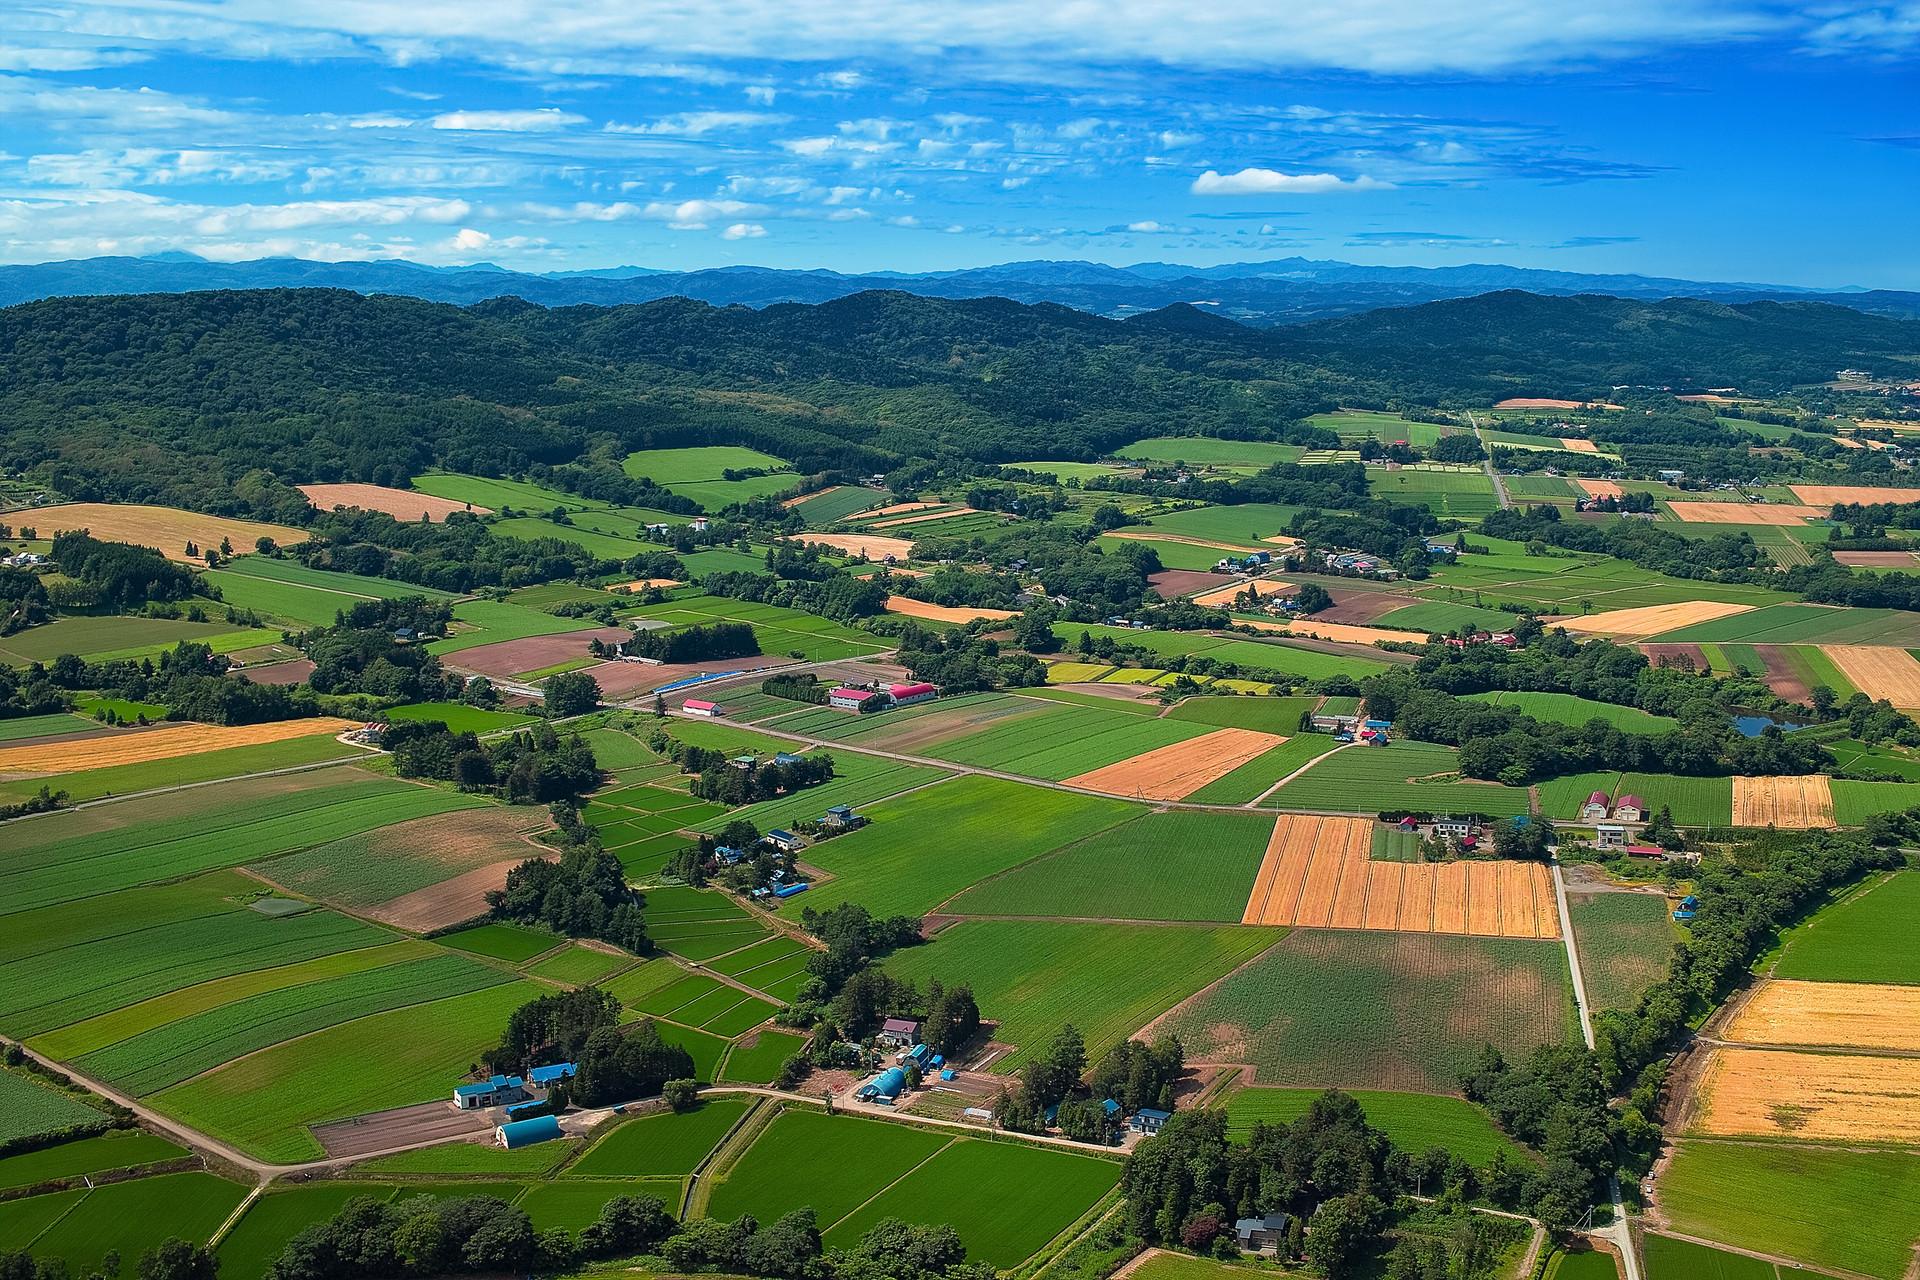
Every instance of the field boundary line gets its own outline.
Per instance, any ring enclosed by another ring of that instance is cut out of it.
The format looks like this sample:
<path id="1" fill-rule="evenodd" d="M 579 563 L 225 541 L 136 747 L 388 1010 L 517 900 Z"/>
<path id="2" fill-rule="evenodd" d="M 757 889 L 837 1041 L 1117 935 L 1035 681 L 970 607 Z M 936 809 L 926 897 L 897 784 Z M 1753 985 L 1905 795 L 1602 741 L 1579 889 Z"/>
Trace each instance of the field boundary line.
<path id="1" fill-rule="evenodd" d="M 216 1249 L 223 1240 L 235 1227 L 243 1216 L 266 1191 L 267 1183 L 257 1183 L 208 1239 L 206 1247 L 210 1250 Z"/>
<path id="2" fill-rule="evenodd" d="M 279 776 L 325 769 L 350 767 L 366 759 L 388 754 L 376 749 L 370 749 L 370 755 L 341 757 L 336 759 L 155 788 L 100 797 L 56 809 L 20 815 L 3 822 L 24 822 L 57 814 L 75 812 L 107 804 L 252 779 Z"/>
<path id="3" fill-rule="evenodd" d="M 943 1143 L 864 1200 L 830 1223 L 821 1226 L 822 1234 L 833 1226 L 850 1218 L 911 1176 L 940 1155 L 954 1147 L 961 1139 L 959 1135 L 951 1135 Z"/>
<path id="4" fill-rule="evenodd" d="M 1360 744 L 1356 742 L 1336 745 L 1324 753 L 1313 758 L 1273 784 L 1253 799 L 1237 807 L 1244 808 L 1257 808 L 1267 798 L 1282 787 L 1337 752 Z"/>
<path id="5" fill-rule="evenodd" d="M 1663 1227 L 1649 1233 L 1748 1257 L 1774 1265 L 1815 1272 L 1842 1280 L 1873 1280 L 1862 1273 L 1815 1264 L 1681 1232 Z"/>

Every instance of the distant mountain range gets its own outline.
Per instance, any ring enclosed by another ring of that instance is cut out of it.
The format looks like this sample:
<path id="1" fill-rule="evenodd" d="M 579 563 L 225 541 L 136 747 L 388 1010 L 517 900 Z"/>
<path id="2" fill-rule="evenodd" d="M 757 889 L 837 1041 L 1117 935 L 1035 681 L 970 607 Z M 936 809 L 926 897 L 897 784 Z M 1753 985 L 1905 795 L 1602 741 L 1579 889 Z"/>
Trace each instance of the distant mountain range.
<path id="1" fill-rule="evenodd" d="M 1252 326 L 1278 326 L 1505 290 L 1564 296 L 1597 294 L 1637 300 L 1688 297 L 1727 303 L 1766 300 L 1825 301 L 1884 316 L 1920 317 L 1920 293 L 1877 290 L 1822 291 L 1761 284 L 1540 270 L 1492 264 L 1435 268 L 1379 267 L 1297 258 L 1207 267 L 1151 262 L 1119 267 L 1081 261 L 1029 261 L 943 272 L 853 274 L 744 266 L 679 272 L 630 267 L 539 274 L 510 271 L 491 264 L 444 268 L 403 261 L 327 263 L 283 257 L 221 264 L 178 252 L 147 257 L 107 257 L 0 267 L 0 306 L 50 297 L 298 287 L 322 287 L 464 304 L 512 295 L 546 307 L 635 303 L 680 296 L 723 306 L 819 303 L 877 288 L 942 298 L 1002 297 L 1025 303 L 1053 303 L 1119 319 L 1182 303 Z"/>

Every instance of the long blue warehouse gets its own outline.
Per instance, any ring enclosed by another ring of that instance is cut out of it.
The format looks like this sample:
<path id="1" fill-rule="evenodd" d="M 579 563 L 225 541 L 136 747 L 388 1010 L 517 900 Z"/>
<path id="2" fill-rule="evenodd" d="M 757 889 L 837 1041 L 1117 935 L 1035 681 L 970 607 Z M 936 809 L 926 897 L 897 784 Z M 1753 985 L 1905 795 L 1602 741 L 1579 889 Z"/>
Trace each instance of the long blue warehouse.
<path id="1" fill-rule="evenodd" d="M 563 1135 L 558 1120 L 553 1114 L 523 1120 L 513 1121 L 500 1125 L 497 1130 L 497 1137 L 500 1145 L 508 1149 L 515 1149 L 543 1141 L 559 1138 Z"/>

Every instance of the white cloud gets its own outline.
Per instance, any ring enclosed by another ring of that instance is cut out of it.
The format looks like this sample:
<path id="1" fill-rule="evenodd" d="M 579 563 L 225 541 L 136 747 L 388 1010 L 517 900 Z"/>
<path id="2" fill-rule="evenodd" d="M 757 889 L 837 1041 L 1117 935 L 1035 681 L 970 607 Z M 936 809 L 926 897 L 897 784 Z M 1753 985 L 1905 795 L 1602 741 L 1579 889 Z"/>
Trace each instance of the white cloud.
<path id="1" fill-rule="evenodd" d="M 432 118 L 431 123 L 434 129 L 485 132 L 539 133 L 555 131 L 586 122 L 587 117 L 553 108 L 521 110 L 466 110 L 443 113 Z"/>
<path id="2" fill-rule="evenodd" d="M 711 133 L 790 123 L 793 117 L 777 113 L 738 111 L 697 111 L 683 113 L 640 124 L 610 123 L 603 127 L 607 133 L 696 137 Z"/>
<path id="3" fill-rule="evenodd" d="M 1153 220 L 1147 220 L 1126 224 L 1126 231 L 1140 233 L 1161 233 L 1176 230 Z"/>
<path id="4" fill-rule="evenodd" d="M 765 237 L 768 233 L 765 227 L 759 224 L 742 222 L 729 225 L 721 234 L 722 239 L 729 240 L 736 240 Z"/>
<path id="5" fill-rule="evenodd" d="M 457 252 L 477 252 L 486 248 L 492 242 L 492 237 L 489 233 L 471 228 L 463 228 L 448 241 L 448 247 Z"/>
<path id="6" fill-rule="evenodd" d="M 1289 194 L 1317 194 L 1340 191 L 1380 190 L 1390 188 L 1393 184 L 1379 181 L 1365 175 L 1352 179 L 1345 179 L 1330 173 L 1290 174 L 1267 168 L 1249 167 L 1228 175 L 1209 169 L 1193 180 L 1191 193 L 1200 196 L 1223 196 Z"/>
<path id="7" fill-rule="evenodd" d="M 642 211 L 644 217 L 667 222 L 671 228 L 678 230 L 702 230 L 715 221 L 746 216 L 762 215 L 769 211 L 765 207 L 735 200 L 692 199 L 679 202 L 658 201 L 647 204 Z"/>

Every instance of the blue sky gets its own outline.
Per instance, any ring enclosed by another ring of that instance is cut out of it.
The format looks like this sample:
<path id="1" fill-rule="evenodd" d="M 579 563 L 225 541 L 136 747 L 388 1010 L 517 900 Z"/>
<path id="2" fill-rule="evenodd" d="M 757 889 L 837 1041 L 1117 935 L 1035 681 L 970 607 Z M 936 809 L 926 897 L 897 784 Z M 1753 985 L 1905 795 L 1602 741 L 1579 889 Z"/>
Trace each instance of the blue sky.
<path id="1" fill-rule="evenodd" d="M 0 261 L 184 250 L 223 260 L 282 255 L 570 270 L 629 264 L 675 269 L 747 263 L 846 270 L 935 270 L 1029 258 L 1210 263 L 1296 256 L 1429 266 L 1479 262 L 1812 285 L 1920 288 L 1920 0 L 1790 6 L 1759 0 L 1615 0 L 1589 7 L 1529 0 L 1202 0 L 838 0 L 831 4 L 730 0 L 123 0 L 93 4 L 0 0 Z"/>

